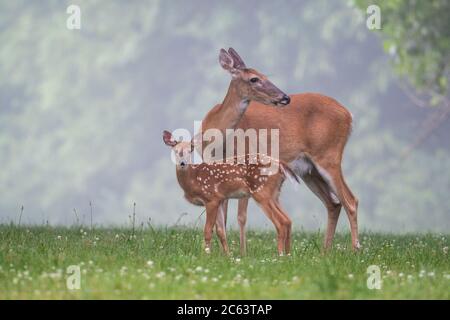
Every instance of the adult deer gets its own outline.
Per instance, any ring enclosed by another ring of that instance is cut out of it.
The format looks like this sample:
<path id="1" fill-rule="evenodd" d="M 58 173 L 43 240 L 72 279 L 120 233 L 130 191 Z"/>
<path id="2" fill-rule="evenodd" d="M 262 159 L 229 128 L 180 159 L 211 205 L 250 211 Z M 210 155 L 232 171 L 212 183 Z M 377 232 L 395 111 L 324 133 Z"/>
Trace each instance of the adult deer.
<path id="1" fill-rule="evenodd" d="M 202 122 L 202 134 L 209 129 L 219 129 L 225 134 L 225 129 L 279 129 L 279 158 L 290 165 L 315 195 L 323 202 L 328 212 L 328 221 L 324 244 L 326 249 L 331 246 L 341 208 L 345 207 L 350 224 L 353 249 L 359 249 L 357 218 L 358 201 L 345 182 L 341 167 L 343 151 L 352 129 L 352 117 L 350 112 L 337 101 L 329 97 L 315 93 L 294 94 L 289 97 L 269 81 L 267 77 L 252 68 L 247 68 L 244 62 L 234 49 L 227 50 L 221 49 L 219 59 L 222 68 L 229 72 L 232 78 L 226 95 L 222 103 L 215 106 L 207 114 Z M 245 254 L 245 226 L 247 218 L 248 199 L 240 199 L 238 206 L 238 219 L 241 237 L 241 251 Z M 227 205 L 227 200 L 225 200 L 217 221 L 216 229 L 225 229 Z M 202 140 L 204 148 L 209 142 Z M 268 134 L 270 142 L 270 130 Z"/>

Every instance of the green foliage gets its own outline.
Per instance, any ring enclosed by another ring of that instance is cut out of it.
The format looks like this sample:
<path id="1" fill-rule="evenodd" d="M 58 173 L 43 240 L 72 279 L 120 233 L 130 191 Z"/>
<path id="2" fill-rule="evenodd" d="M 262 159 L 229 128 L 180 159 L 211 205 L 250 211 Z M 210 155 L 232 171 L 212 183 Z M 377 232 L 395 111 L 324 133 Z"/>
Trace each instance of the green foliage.
<path id="1" fill-rule="evenodd" d="M 383 43 L 385 51 L 392 55 L 396 70 L 402 75 L 409 79 L 416 89 L 430 95 L 430 104 L 435 105 L 441 102 L 441 97 L 449 95 L 450 55 L 450 2 L 446 0 L 414 1 L 409 0 L 381 1 L 355 0 L 354 2 L 364 11 L 368 5 L 377 4 L 381 8 L 382 30 Z"/>
<path id="2" fill-rule="evenodd" d="M 293 232 L 293 256 L 277 257 L 274 232 L 249 232 L 248 256 L 239 258 L 238 233 L 230 233 L 231 249 L 235 257 L 227 257 L 219 252 L 218 241 L 214 243 L 212 254 L 207 256 L 202 249 L 202 233 L 200 229 L 182 227 L 163 229 L 138 229 L 133 238 L 131 229 L 115 228 L 88 230 L 82 227 L 68 229 L 42 227 L 20 228 L 0 225 L 0 299 L 103 299 L 107 298 L 136 299 L 381 299 L 449 299 L 448 236 L 432 234 L 396 236 L 370 233 L 361 235 L 363 250 L 357 254 L 351 251 L 349 235 L 338 236 L 333 250 L 325 255 L 319 250 L 323 234 Z M 382 281 L 382 290 L 369 290 L 366 285 L 368 276 L 366 270 L 369 265 L 380 266 Z M 81 289 L 71 291 L 66 288 L 67 268 L 71 265 L 79 266 L 81 273 Z"/>

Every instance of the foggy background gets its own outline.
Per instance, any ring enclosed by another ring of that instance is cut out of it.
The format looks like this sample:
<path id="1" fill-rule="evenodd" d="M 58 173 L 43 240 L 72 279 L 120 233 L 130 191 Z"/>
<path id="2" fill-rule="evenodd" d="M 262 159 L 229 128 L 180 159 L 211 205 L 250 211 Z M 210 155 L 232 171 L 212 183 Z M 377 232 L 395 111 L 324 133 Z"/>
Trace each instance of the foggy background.
<path id="1" fill-rule="evenodd" d="M 234 47 L 248 65 L 266 74 L 279 88 L 288 93 L 319 92 L 335 98 L 354 114 L 354 130 L 344 153 L 343 168 L 348 184 L 359 199 L 359 225 L 362 230 L 407 231 L 449 231 L 450 203 L 450 123 L 444 122 L 403 160 L 399 155 L 422 133 L 423 121 L 439 107 L 417 106 L 406 92 L 416 90 L 405 77 L 398 74 L 393 66 L 395 53 L 384 45 L 382 30 L 367 30 L 365 9 L 356 8 L 350 1 L 59 1 L 0 1 L 0 223 L 17 222 L 23 205 L 22 223 L 73 224 L 77 222 L 75 208 L 80 222 L 89 225 L 91 201 L 94 225 L 129 224 L 135 201 L 137 222 L 159 225 L 190 224 L 196 221 L 203 209 L 187 203 L 177 182 L 169 150 L 162 142 L 161 131 L 185 128 L 193 132 L 194 120 L 202 120 L 206 112 L 225 97 L 230 77 L 218 64 L 219 48 Z M 326 228 L 326 209 L 304 184 L 297 187 L 286 181 L 282 195 L 282 203 L 293 220 L 294 227 L 314 230 Z M 66 29 L 68 4 L 78 4 L 81 9 L 81 30 Z M 252 203 L 249 209 L 249 228 L 272 227 L 261 211 Z M 231 225 L 236 225 L 235 199 L 230 206 L 229 219 Z M 349 230 L 346 214 L 341 211 L 340 230 Z"/>

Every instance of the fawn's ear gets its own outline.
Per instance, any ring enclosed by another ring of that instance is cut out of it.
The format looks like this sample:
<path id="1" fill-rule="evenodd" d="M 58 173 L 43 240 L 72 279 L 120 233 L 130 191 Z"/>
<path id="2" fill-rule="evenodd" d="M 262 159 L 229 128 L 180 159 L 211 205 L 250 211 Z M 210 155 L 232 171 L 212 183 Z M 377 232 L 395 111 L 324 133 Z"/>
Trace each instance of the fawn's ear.
<path id="1" fill-rule="evenodd" d="M 163 140 L 166 145 L 172 147 L 174 147 L 177 143 L 176 141 L 172 139 L 172 134 L 170 132 L 165 130 L 164 132 L 163 130 Z"/>

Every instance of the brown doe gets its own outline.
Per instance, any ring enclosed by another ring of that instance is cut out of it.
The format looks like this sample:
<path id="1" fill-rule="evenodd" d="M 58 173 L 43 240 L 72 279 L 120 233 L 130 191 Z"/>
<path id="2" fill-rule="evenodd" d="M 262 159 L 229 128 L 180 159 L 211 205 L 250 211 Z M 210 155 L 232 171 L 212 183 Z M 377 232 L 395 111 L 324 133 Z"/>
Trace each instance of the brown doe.
<path id="1" fill-rule="evenodd" d="M 334 99 L 317 93 L 305 93 L 288 96 L 270 82 L 268 78 L 256 70 L 247 67 L 236 51 L 231 48 L 227 51 L 221 48 L 219 59 L 221 66 L 230 73 L 232 78 L 226 95 L 222 103 L 217 105 L 210 110 L 202 121 L 202 134 L 209 129 L 220 129 L 224 135 L 226 129 L 279 129 L 279 158 L 290 165 L 315 195 L 323 202 L 328 212 L 328 223 L 324 243 L 325 249 L 331 246 L 341 208 L 344 206 L 350 222 L 353 249 L 359 249 L 357 218 L 358 201 L 351 191 L 344 179 L 341 167 L 343 151 L 352 129 L 352 115 L 347 109 Z M 247 218 L 248 198 L 239 199 L 238 210 L 238 218 L 241 236 L 241 251 L 245 254 L 245 226 Z M 227 200 L 224 200 L 219 211 L 218 227 L 225 229 Z M 209 142 L 203 140 L 203 150 Z"/>
<path id="2" fill-rule="evenodd" d="M 190 203 L 206 207 L 206 221 L 204 230 L 205 248 L 206 252 L 210 253 L 213 228 L 216 223 L 219 207 L 224 200 L 233 198 L 237 199 L 248 198 L 252 197 L 275 226 L 277 232 L 278 246 L 278 253 L 281 255 L 290 253 L 291 221 L 279 204 L 279 191 L 288 173 L 298 182 L 297 175 L 285 164 L 275 159 L 271 159 L 266 156 L 260 158 L 259 155 L 249 155 L 242 163 L 237 161 L 221 163 L 204 163 L 193 165 L 191 161 L 194 148 L 192 142 L 177 142 L 169 131 L 163 131 L 163 142 L 172 148 L 175 154 L 177 179 L 185 193 L 185 197 Z M 227 255 L 229 251 L 225 234 L 225 229 L 216 226 L 216 231 L 224 251 Z M 276 161 L 277 165 L 273 166 L 272 161 Z M 253 157 L 253 161 L 249 161 L 249 157 Z"/>

